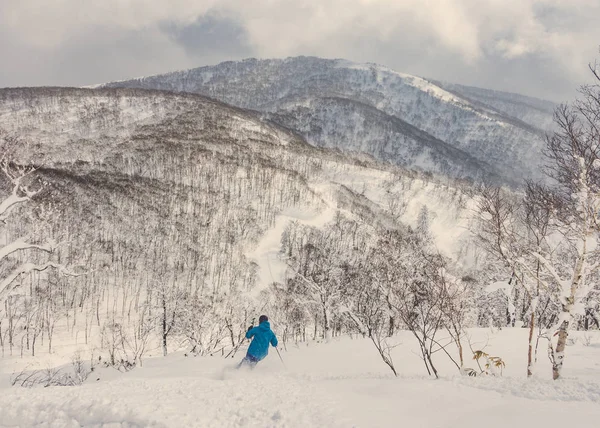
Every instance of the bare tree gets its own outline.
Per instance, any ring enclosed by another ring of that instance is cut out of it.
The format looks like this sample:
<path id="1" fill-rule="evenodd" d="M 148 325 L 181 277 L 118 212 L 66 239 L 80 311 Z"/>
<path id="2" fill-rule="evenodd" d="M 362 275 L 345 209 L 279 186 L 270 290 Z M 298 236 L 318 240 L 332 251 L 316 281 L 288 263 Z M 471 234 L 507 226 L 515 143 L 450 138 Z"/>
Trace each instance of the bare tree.
<path id="1" fill-rule="evenodd" d="M 388 301 L 387 296 L 390 291 L 386 284 L 380 282 L 383 274 L 382 267 L 375 258 L 375 254 L 371 251 L 363 261 L 355 267 L 353 274 L 348 276 L 346 284 L 350 291 L 347 296 L 346 303 L 342 308 L 342 313 L 346 315 L 359 332 L 370 339 L 383 361 L 397 377 L 398 375 L 392 355 L 392 351 L 398 344 L 390 333 L 390 320 L 395 320 L 397 316 Z"/>

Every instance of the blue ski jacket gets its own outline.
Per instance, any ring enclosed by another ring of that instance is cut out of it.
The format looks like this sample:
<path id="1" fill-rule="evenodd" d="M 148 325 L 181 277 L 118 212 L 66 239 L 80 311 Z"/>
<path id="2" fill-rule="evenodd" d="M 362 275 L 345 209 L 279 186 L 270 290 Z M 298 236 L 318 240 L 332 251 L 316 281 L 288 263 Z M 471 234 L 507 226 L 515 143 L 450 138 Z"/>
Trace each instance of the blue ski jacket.
<path id="1" fill-rule="evenodd" d="M 259 361 L 265 358 L 268 355 L 269 343 L 274 347 L 278 346 L 278 341 L 274 333 L 270 328 L 270 323 L 267 321 L 263 321 L 260 325 L 249 330 L 246 334 L 246 339 L 253 339 L 248 349 L 247 353 Z"/>

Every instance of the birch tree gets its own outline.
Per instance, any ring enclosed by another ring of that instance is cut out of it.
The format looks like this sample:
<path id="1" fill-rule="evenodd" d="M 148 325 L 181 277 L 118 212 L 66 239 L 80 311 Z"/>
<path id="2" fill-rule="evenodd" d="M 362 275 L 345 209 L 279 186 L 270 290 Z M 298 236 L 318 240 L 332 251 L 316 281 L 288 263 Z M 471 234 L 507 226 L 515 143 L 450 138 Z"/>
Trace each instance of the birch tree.
<path id="1" fill-rule="evenodd" d="M 576 318 L 586 314 L 586 302 L 598 277 L 600 258 L 598 248 L 600 230 L 600 86 L 594 85 L 581 88 L 582 98 L 571 105 L 560 106 L 555 113 L 556 132 L 548 137 L 546 155 L 549 161 L 547 174 L 552 181 L 551 187 L 529 184 L 523 198 L 512 197 L 498 188 L 482 195 L 479 208 L 482 222 L 478 236 L 486 249 L 504 263 L 511 277 L 519 282 L 530 297 L 532 312 L 530 323 L 528 375 L 531 375 L 533 336 L 536 306 L 542 293 L 560 309 L 546 335 L 549 342 L 548 354 L 552 364 L 553 379 L 560 378 L 565 356 L 567 338 Z"/>
<path id="2" fill-rule="evenodd" d="M 545 254 L 534 254 L 551 276 L 552 281 L 558 286 L 557 291 L 561 307 L 561 312 L 558 319 L 556 333 L 551 336 L 556 339 L 549 353 L 553 366 L 553 379 L 559 379 L 563 365 L 567 338 L 576 315 L 585 316 L 585 300 L 593 289 L 600 264 L 598 247 L 600 233 L 600 87 L 596 85 L 582 88 L 582 98 L 571 106 L 562 106 L 556 111 L 555 120 L 559 130 L 547 139 L 547 154 L 552 163 L 549 174 L 557 183 L 557 193 L 561 203 L 556 209 L 558 229 L 562 235 L 561 246 L 554 252 L 555 258 Z"/>

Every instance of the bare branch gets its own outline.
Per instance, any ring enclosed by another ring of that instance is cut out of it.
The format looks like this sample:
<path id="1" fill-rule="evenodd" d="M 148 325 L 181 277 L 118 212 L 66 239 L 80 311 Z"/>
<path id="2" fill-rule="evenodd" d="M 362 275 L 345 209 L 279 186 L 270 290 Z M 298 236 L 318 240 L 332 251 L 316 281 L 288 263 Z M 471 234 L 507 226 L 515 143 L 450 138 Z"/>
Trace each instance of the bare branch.
<path id="1" fill-rule="evenodd" d="M 47 244 L 43 245 L 31 244 L 20 240 L 12 243 L 0 249 L 0 261 L 7 257 L 9 255 L 17 251 L 21 250 L 25 250 L 34 249 L 47 252 L 49 253 L 53 251 L 53 247 Z"/>
<path id="2" fill-rule="evenodd" d="M 593 66 L 590 62 L 588 65 L 592 73 L 599 82 L 600 80 L 600 72 L 598 71 L 599 65 L 597 61 L 596 61 Z"/>
<path id="3" fill-rule="evenodd" d="M 84 275 L 87 273 L 75 273 L 68 270 L 62 265 L 54 262 L 48 262 L 40 265 L 32 263 L 25 263 L 18 267 L 0 282 L 0 296 L 1 296 L 11 289 L 8 287 L 21 275 L 36 271 L 44 271 L 50 268 L 57 269 L 61 274 L 69 276 L 75 276 L 75 277 Z"/>
<path id="4" fill-rule="evenodd" d="M 36 171 L 36 169 L 32 167 L 11 167 L 8 161 L 3 158 L 0 162 L 0 168 L 13 185 L 13 188 L 10 196 L 0 203 L 0 222 L 5 222 L 13 208 L 19 204 L 29 201 L 41 190 L 33 191 L 29 190 L 28 187 L 23 185 L 22 182 L 25 177 Z"/>

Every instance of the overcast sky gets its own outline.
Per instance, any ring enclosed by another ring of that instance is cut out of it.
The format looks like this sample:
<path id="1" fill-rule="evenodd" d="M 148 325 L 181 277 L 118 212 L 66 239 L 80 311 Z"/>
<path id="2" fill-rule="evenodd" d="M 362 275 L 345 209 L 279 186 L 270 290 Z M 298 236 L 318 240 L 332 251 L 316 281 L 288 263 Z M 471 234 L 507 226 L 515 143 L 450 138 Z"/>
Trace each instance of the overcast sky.
<path id="1" fill-rule="evenodd" d="M 592 82 L 587 64 L 600 59 L 600 0 L 141 0 L 0 0 L 0 86 L 85 85 L 214 64 L 221 61 L 251 57 L 266 58 L 308 55 L 378 63 L 403 72 L 464 84 L 521 93 L 557 101 L 571 100 L 579 84 Z"/>

